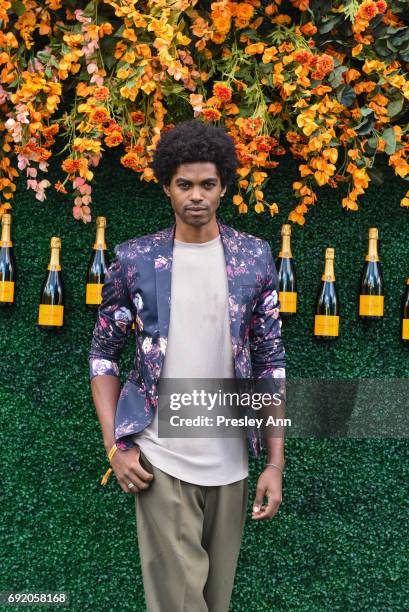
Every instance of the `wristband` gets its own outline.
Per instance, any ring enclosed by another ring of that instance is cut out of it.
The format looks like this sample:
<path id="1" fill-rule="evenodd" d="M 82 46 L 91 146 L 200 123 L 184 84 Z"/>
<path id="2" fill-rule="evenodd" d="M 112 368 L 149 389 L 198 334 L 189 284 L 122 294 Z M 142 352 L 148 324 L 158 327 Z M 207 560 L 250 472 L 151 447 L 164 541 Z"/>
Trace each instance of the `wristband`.
<path id="1" fill-rule="evenodd" d="M 110 475 L 112 471 L 112 467 L 111 469 L 110 467 L 104 475 L 101 481 L 101 485 L 106 485 L 108 481 Z M 111 448 L 108 454 L 108 459 L 110 462 L 112 458 L 115 453 L 118 449 L 115 442 L 114 444 Z"/>
<path id="2" fill-rule="evenodd" d="M 269 466 L 273 466 L 279 469 L 283 475 L 283 470 L 279 465 L 272 463 L 268 463 L 264 465 Z"/>

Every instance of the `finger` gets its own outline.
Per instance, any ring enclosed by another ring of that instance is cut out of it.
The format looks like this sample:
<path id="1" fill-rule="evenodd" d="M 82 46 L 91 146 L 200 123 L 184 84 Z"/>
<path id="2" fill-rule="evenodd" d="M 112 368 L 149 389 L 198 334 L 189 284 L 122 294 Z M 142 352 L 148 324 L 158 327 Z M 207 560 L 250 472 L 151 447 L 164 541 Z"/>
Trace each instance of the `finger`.
<path id="1" fill-rule="evenodd" d="M 132 474 L 137 477 L 141 480 L 143 481 L 150 482 L 154 477 L 152 473 L 144 469 L 140 463 L 136 463 L 136 464 L 131 466 Z"/>
<path id="2" fill-rule="evenodd" d="M 281 502 L 273 497 L 271 495 L 267 504 L 261 508 L 259 512 L 253 512 L 252 517 L 254 519 L 261 519 L 272 518 L 277 512 L 279 508 Z"/>
<path id="3" fill-rule="evenodd" d="M 260 487 L 256 487 L 256 494 L 253 503 L 253 512 L 258 512 L 260 509 L 262 507 L 265 495 L 265 489 Z"/>
<path id="4" fill-rule="evenodd" d="M 137 490 L 142 490 L 147 489 L 150 485 L 150 483 L 142 480 L 137 476 L 133 473 L 127 473 L 129 474 L 125 474 L 123 478 L 126 486 L 131 492 L 135 492 L 135 488 L 139 489 Z M 129 489 L 128 484 L 133 482 L 134 486 Z"/>

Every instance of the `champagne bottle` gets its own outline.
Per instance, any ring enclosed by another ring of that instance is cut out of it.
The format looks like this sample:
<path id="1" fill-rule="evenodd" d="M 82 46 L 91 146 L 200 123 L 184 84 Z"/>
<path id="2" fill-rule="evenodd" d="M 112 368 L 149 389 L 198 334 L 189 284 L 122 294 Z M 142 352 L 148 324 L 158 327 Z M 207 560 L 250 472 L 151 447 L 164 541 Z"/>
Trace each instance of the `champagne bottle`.
<path id="1" fill-rule="evenodd" d="M 13 244 L 11 238 L 11 214 L 5 213 L 2 218 L 2 227 L 0 251 L 0 306 L 9 306 L 13 305 L 14 301 L 15 277 L 16 273 L 15 260 L 13 250 Z"/>
<path id="2" fill-rule="evenodd" d="M 280 250 L 276 265 L 278 275 L 279 285 L 280 316 L 287 317 L 291 317 L 296 313 L 297 305 L 297 289 L 296 274 L 291 251 L 291 226 L 288 224 L 283 224 L 281 231 L 282 241 Z"/>
<path id="3" fill-rule="evenodd" d="M 86 294 L 86 305 L 91 309 L 97 309 L 102 300 L 102 288 L 104 284 L 105 275 L 108 269 L 109 265 L 107 254 L 107 246 L 105 242 L 106 217 L 100 216 L 96 218 L 96 236 L 92 254 L 89 261 L 87 271 Z"/>
<path id="4" fill-rule="evenodd" d="M 324 273 L 321 278 L 321 285 L 318 292 L 315 307 L 314 330 L 314 335 L 321 339 L 333 340 L 339 336 L 339 318 L 340 304 L 335 283 L 334 264 L 334 248 L 327 248 L 325 252 L 325 266 Z"/>
<path id="5" fill-rule="evenodd" d="M 402 298 L 401 315 L 401 339 L 405 342 L 409 342 L 409 277 L 406 283 L 406 288 Z"/>
<path id="6" fill-rule="evenodd" d="M 54 329 L 63 327 L 64 319 L 64 287 L 61 269 L 60 260 L 61 239 L 58 237 L 51 237 L 51 255 L 48 267 L 48 271 L 41 288 L 38 318 L 37 322 L 40 327 L 46 329 Z"/>
<path id="7" fill-rule="evenodd" d="M 377 245 L 378 237 L 378 228 L 369 228 L 369 240 L 368 253 L 365 257 L 365 263 L 362 270 L 360 282 L 359 299 L 359 317 L 363 319 L 378 319 L 384 316 L 383 277 L 379 258 Z"/>

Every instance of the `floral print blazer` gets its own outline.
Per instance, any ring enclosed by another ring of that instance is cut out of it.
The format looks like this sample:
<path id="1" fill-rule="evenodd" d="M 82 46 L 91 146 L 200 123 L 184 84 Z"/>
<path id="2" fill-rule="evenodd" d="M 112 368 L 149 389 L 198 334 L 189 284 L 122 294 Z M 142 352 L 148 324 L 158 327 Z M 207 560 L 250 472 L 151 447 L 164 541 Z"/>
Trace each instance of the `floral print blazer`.
<path id="1" fill-rule="evenodd" d="M 136 350 L 134 364 L 119 395 L 115 418 L 115 439 L 119 449 L 126 450 L 135 445 L 131 437 L 145 428 L 151 423 L 158 405 L 158 383 L 166 350 L 170 315 L 172 258 L 176 223 L 171 226 L 152 234 L 132 239 L 115 246 L 115 257 L 106 274 L 89 354 L 90 380 L 99 375 L 119 376 L 118 361 L 133 320 L 135 324 Z M 229 295 L 229 315 L 235 376 L 239 379 L 279 378 L 285 381 L 285 352 L 281 337 L 281 322 L 279 311 L 277 272 L 268 242 L 245 232 L 241 232 L 217 220 L 225 256 Z M 256 459 L 266 442 L 257 427 L 248 426 L 246 433 L 249 446 Z"/>

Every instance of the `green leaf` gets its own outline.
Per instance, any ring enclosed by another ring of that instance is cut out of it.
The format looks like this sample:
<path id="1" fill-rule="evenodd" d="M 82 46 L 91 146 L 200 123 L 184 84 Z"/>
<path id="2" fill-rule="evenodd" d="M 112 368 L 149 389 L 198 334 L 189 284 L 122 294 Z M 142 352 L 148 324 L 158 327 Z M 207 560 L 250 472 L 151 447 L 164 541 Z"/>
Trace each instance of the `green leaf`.
<path id="1" fill-rule="evenodd" d="M 359 3 L 355 0 L 350 0 L 350 1 L 345 8 L 344 6 L 344 11 L 343 11 L 347 18 L 352 22 L 354 22 L 356 14 L 357 14 L 359 7 Z"/>
<path id="2" fill-rule="evenodd" d="M 375 187 L 376 186 L 380 186 L 383 184 L 384 180 L 384 176 L 381 170 L 373 167 L 367 169 L 367 173 L 369 176 Z"/>
<path id="3" fill-rule="evenodd" d="M 321 34 L 327 33 L 331 30 L 341 21 L 342 17 L 339 15 L 332 15 L 326 19 L 323 19 L 318 29 Z"/>
<path id="4" fill-rule="evenodd" d="M 249 29 L 242 32 L 241 33 L 253 40 L 259 41 L 260 39 L 260 35 L 257 31 L 252 29 Z"/>
<path id="5" fill-rule="evenodd" d="M 96 11 L 95 4 L 96 0 L 91 0 L 86 6 L 84 10 L 83 11 L 84 16 L 89 17 L 94 17 Z"/>
<path id="6" fill-rule="evenodd" d="M 356 98 L 355 90 L 350 85 L 346 84 L 337 89 L 336 94 L 338 101 L 346 107 L 350 107 L 353 103 Z"/>
<path id="7" fill-rule="evenodd" d="M 387 107 L 388 115 L 389 117 L 393 117 L 399 114 L 402 109 L 404 100 L 403 96 L 402 95 L 401 97 L 397 99 L 390 102 Z"/>
<path id="8" fill-rule="evenodd" d="M 385 130 L 382 135 L 382 138 L 385 142 L 385 153 L 389 155 L 393 154 L 395 152 L 396 148 L 396 136 L 395 132 L 392 127 L 390 127 Z"/>
<path id="9" fill-rule="evenodd" d="M 119 38 L 123 36 L 123 32 L 125 28 L 125 25 L 121 25 L 115 32 L 113 35 L 114 37 Z"/>
<path id="10" fill-rule="evenodd" d="M 342 82 L 342 78 L 343 74 L 347 71 L 347 67 L 343 66 L 339 66 L 333 70 L 328 79 L 329 82 L 334 89 L 335 89 L 340 86 Z"/>
<path id="11" fill-rule="evenodd" d="M 18 0 L 13 0 L 12 4 L 12 8 L 18 17 L 22 16 L 26 11 L 26 8 L 22 1 Z"/>
<path id="12" fill-rule="evenodd" d="M 371 114 L 368 114 L 360 123 L 355 126 L 353 126 L 353 128 L 357 134 L 358 135 L 365 135 L 371 132 L 373 128 L 375 121 L 374 117 L 374 113 L 371 108 Z"/>
<path id="13" fill-rule="evenodd" d="M 378 143 L 378 139 L 377 136 L 372 136 L 372 137 L 368 139 L 364 146 L 364 150 L 366 154 L 367 155 L 371 157 L 375 155 L 377 148 Z"/>
<path id="14" fill-rule="evenodd" d="M 362 116 L 364 117 L 369 115 L 372 114 L 373 114 L 374 110 L 369 107 L 365 106 L 360 109 L 361 115 Z"/>

